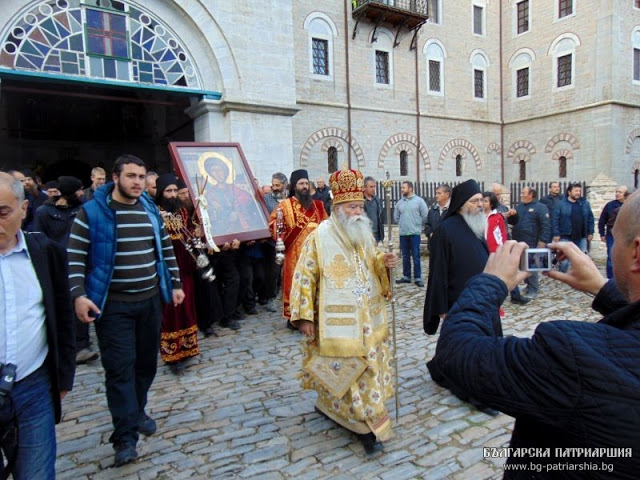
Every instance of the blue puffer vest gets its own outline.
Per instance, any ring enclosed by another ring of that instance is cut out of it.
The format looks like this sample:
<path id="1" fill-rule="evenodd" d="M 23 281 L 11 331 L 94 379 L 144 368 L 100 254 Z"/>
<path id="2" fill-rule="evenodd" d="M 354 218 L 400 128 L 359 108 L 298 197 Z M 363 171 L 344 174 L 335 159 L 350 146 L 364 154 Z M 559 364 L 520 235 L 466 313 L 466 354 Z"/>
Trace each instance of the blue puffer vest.
<path id="1" fill-rule="evenodd" d="M 115 263 L 117 232 L 116 213 L 109 206 L 110 197 L 115 185 L 111 182 L 98 188 L 95 192 L 92 200 L 84 204 L 83 208 L 87 215 L 91 242 L 87 267 L 88 274 L 85 280 L 85 289 L 88 297 L 102 310 L 106 301 L 108 289 L 113 273 Z M 172 303 L 172 278 L 162 252 L 162 231 L 163 221 L 157 208 L 144 193 L 139 200 L 147 213 L 154 230 L 158 276 L 162 297 L 165 303 Z"/>

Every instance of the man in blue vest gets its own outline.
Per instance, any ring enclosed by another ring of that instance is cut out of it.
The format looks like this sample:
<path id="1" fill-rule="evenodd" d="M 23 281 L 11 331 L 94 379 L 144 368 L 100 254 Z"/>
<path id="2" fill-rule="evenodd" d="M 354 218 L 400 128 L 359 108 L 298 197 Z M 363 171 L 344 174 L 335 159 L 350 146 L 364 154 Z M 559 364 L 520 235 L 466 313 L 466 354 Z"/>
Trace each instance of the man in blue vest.
<path id="1" fill-rule="evenodd" d="M 78 318 L 85 323 L 94 322 L 106 377 L 106 395 L 114 427 L 110 440 L 115 450 L 115 467 L 134 461 L 137 457 L 136 445 L 139 433 L 150 435 L 156 432 L 156 423 L 145 411 L 148 391 L 155 377 L 162 315 L 162 301 L 179 305 L 185 299 L 171 242 L 157 207 L 144 192 L 146 169 L 141 159 L 131 155 L 123 155 L 114 162 L 112 182 L 95 190 L 93 201 L 86 203 L 78 214 L 72 227 L 68 247 L 70 291 Z"/>

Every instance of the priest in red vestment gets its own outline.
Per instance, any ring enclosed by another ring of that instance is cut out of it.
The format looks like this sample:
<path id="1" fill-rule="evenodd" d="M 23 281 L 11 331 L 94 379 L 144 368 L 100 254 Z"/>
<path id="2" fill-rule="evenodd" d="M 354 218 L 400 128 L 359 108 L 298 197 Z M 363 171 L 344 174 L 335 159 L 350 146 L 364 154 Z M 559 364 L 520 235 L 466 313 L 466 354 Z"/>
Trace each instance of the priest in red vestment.
<path id="1" fill-rule="evenodd" d="M 155 200 L 162 214 L 171 239 L 176 258 L 185 295 L 183 303 L 177 306 L 170 304 L 165 304 L 163 312 L 160 349 L 162 358 L 175 374 L 180 374 L 184 369 L 184 360 L 199 354 L 197 339 L 197 321 L 195 303 L 194 276 L 196 272 L 196 266 L 195 261 L 187 250 L 183 242 L 187 240 L 194 228 L 187 210 L 178 199 L 178 182 L 174 174 L 163 174 L 156 180 L 157 192 Z"/>
<path id="2" fill-rule="evenodd" d="M 290 179 L 290 197 L 279 203 L 276 209 L 272 211 L 270 219 L 270 228 L 275 241 L 280 235 L 285 245 L 285 257 L 282 274 L 283 298 L 283 315 L 287 320 L 289 327 L 295 329 L 289 321 L 291 316 L 290 307 L 290 293 L 293 274 L 304 242 L 308 235 L 324 220 L 328 217 L 322 201 L 311 199 L 309 177 L 307 171 L 302 169 L 292 172 Z M 282 216 L 282 227 L 278 233 L 278 211 Z"/>

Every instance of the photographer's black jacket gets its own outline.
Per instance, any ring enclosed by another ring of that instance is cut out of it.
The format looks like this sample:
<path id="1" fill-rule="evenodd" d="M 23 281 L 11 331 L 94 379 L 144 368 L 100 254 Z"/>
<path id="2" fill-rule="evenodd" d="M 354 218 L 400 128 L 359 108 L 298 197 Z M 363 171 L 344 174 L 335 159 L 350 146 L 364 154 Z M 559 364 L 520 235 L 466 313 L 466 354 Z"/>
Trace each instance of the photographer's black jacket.
<path id="1" fill-rule="evenodd" d="M 432 364 L 448 383 L 484 404 L 516 418 L 510 446 L 550 448 L 551 458 L 511 457 L 508 463 L 545 465 L 541 472 L 505 470 L 505 478 L 638 478 L 640 463 L 640 303 L 626 304 L 612 280 L 602 288 L 593 302 L 593 308 L 606 316 L 597 323 L 578 321 L 545 321 L 538 326 L 531 339 L 513 337 L 499 338 L 493 335 L 492 319 L 508 292 L 506 285 L 494 275 L 480 274 L 471 280 L 445 319 Z M 631 448 L 634 457 L 554 458 L 555 448 Z M 613 472 L 570 470 L 545 472 L 547 466 L 570 463 L 576 466 L 586 462 L 613 464 Z"/>

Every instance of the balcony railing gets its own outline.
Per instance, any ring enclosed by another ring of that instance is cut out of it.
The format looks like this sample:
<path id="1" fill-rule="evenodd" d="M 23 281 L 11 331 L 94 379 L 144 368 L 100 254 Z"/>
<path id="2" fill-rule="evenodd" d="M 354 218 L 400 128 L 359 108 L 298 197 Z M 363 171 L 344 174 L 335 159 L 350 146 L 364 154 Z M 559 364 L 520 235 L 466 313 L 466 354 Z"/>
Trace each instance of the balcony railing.
<path id="1" fill-rule="evenodd" d="M 352 4 L 354 11 L 360 7 L 370 4 L 387 7 L 392 7 L 393 9 L 402 10 L 423 16 L 427 16 L 428 13 L 427 0 L 353 0 Z"/>

